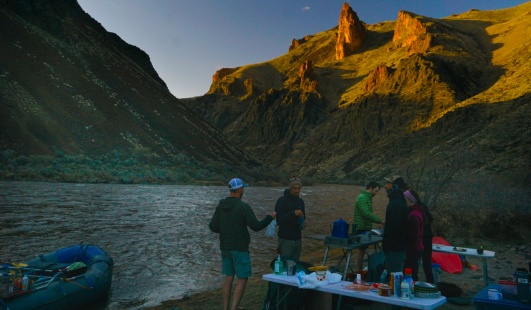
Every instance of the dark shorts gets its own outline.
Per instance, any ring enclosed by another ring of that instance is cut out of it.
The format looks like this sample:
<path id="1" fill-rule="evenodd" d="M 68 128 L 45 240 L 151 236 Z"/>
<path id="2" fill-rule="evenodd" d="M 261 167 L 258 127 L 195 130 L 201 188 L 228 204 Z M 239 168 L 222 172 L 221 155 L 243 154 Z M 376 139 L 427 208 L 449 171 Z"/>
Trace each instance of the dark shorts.
<path id="1" fill-rule="evenodd" d="M 249 252 L 234 251 L 222 250 L 222 274 L 229 276 L 236 276 L 241 279 L 250 277 L 252 273 L 252 269 L 250 257 Z"/>
<path id="2" fill-rule="evenodd" d="M 282 256 L 288 256 L 295 260 L 300 260 L 302 251 L 302 240 L 290 240 L 279 238 L 278 237 L 277 249 Z"/>
<path id="3" fill-rule="evenodd" d="M 357 233 L 359 235 L 368 235 L 370 232 L 370 230 L 358 230 Z M 362 246 L 364 247 L 359 247 L 359 250 L 365 250 L 369 247 L 367 246 Z"/>

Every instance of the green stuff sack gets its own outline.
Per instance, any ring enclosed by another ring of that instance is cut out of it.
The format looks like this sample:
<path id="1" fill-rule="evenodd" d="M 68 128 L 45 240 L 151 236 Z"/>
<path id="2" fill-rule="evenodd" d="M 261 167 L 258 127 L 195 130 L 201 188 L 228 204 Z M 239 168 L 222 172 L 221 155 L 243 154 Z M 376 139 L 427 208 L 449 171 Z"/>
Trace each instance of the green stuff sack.
<path id="1" fill-rule="evenodd" d="M 68 266 L 64 269 L 64 276 L 68 278 L 77 276 L 82 274 L 86 272 L 87 268 L 86 264 L 85 264 L 82 262 L 76 262 Z"/>
<path id="2" fill-rule="evenodd" d="M 82 262 L 76 262 L 66 267 L 66 271 L 72 271 L 88 267 Z"/>

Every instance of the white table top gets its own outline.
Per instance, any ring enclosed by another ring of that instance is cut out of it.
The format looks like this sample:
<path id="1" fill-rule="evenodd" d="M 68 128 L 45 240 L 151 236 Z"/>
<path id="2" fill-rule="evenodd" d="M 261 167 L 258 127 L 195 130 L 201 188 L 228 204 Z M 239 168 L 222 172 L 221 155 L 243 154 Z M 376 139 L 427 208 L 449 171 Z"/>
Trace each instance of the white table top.
<path id="1" fill-rule="evenodd" d="M 495 254 L 495 252 L 486 250 L 481 254 L 477 254 L 477 249 L 469 248 L 461 248 L 465 251 L 458 251 L 454 250 L 454 246 L 450 246 L 438 244 L 433 244 L 432 246 L 432 250 L 437 252 L 441 252 L 455 254 L 460 255 L 471 256 L 481 258 L 494 258 Z"/>
<path id="2" fill-rule="evenodd" d="M 417 309 L 431 310 L 446 303 L 446 297 L 442 296 L 438 298 L 419 298 L 417 297 L 409 300 L 405 300 L 394 296 L 385 297 L 381 296 L 376 292 L 371 291 L 365 292 L 355 291 L 344 287 L 352 284 L 352 282 L 340 281 L 340 282 L 315 288 L 314 290 L 335 294 L 368 300 L 383 303 Z M 297 276 L 283 276 L 271 274 L 267 274 L 262 276 L 264 280 L 298 287 L 298 280 Z"/>

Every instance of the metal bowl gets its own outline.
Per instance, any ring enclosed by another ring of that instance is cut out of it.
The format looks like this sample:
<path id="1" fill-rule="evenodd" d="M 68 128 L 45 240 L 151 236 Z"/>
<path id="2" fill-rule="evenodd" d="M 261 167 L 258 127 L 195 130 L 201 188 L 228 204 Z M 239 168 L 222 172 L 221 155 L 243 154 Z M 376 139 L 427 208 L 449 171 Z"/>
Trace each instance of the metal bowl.
<path id="1" fill-rule="evenodd" d="M 384 235 L 384 230 L 382 229 L 372 229 L 370 233 L 371 235 L 375 235 L 381 237 Z"/>

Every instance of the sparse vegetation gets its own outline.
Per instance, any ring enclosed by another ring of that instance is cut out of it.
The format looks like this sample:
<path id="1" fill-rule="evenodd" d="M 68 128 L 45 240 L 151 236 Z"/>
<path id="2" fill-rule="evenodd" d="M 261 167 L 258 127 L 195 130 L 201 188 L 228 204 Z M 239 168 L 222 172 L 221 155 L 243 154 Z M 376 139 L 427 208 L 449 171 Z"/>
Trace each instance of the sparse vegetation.
<path id="1" fill-rule="evenodd" d="M 236 176 L 242 177 L 248 182 L 255 182 L 260 181 L 261 185 L 280 183 L 285 178 L 283 174 L 264 167 L 249 168 L 224 165 L 216 162 L 208 163 L 203 163 L 191 158 L 185 158 L 181 156 L 158 156 L 151 153 L 144 148 L 139 148 L 134 150 L 132 154 L 127 154 L 116 151 L 96 157 L 81 155 L 66 154 L 57 150 L 54 155 L 35 155 L 27 156 L 19 154 L 10 149 L 0 152 L 0 179 L 5 180 L 86 183 L 156 184 L 189 184 L 212 185 L 224 185 L 227 180 Z"/>

